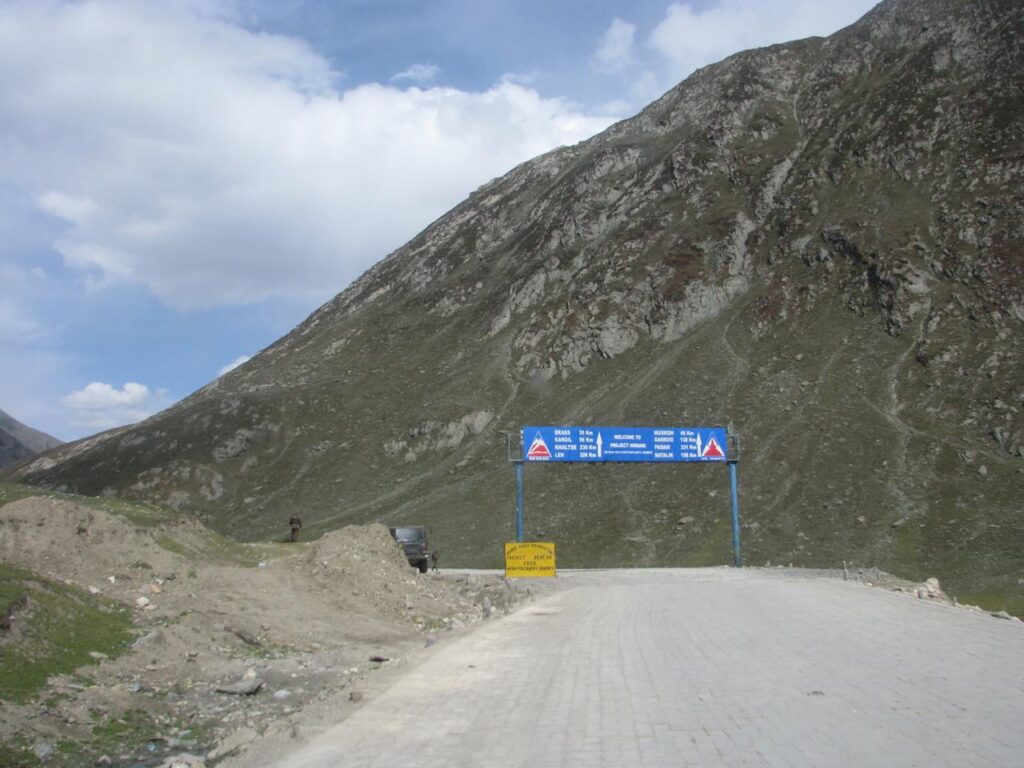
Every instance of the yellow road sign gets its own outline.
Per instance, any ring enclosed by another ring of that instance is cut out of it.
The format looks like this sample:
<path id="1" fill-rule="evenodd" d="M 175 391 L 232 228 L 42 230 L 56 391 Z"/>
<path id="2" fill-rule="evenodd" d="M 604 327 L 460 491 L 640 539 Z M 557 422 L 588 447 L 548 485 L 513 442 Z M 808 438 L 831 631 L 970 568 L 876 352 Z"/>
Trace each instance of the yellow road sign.
<path id="1" fill-rule="evenodd" d="M 552 577 L 556 575 L 555 543 L 529 542 L 507 542 L 505 546 L 505 572 L 506 578 L 540 577 Z"/>

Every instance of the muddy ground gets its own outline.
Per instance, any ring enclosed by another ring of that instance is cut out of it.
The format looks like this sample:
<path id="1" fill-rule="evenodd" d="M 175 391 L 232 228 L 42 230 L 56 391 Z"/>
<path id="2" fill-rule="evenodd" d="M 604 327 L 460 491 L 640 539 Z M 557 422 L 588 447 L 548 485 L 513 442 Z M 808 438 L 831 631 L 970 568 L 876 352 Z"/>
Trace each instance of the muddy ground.
<path id="1" fill-rule="evenodd" d="M 111 600 L 116 612 L 130 616 L 131 632 L 121 655 L 93 652 L 88 665 L 50 677 L 48 684 L 25 702 L 0 701 L 0 742 L 7 747 L 6 759 L 24 764 L 146 766 L 204 762 L 208 765 L 240 753 L 259 735 L 284 734 L 301 739 L 318 723 L 331 724 L 372 696 L 384 681 L 436 643 L 442 643 L 476 623 L 507 612 L 528 595 L 527 587 L 514 587 L 498 575 L 418 573 L 407 562 L 383 525 L 348 527 L 309 543 L 240 545 L 224 541 L 195 520 L 142 524 L 94 507 L 60 499 L 32 497 L 0 507 L 0 562 L 25 569 L 98 600 Z M 19 626 L 28 626 L 39 607 L 30 601 L 13 609 L 8 628 L 0 632 L 0 647 L 19 642 Z"/>

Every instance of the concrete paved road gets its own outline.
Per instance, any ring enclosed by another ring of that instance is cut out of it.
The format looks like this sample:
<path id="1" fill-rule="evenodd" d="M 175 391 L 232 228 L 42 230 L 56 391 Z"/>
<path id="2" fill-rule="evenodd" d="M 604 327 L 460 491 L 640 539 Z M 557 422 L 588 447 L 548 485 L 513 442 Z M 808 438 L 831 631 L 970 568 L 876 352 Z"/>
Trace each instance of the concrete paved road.
<path id="1" fill-rule="evenodd" d="M 279 764 L 288 768 L 340 766 L 592 767 L 661 766 L 906 767 L 1024 766 L 1024 624 L 851 583 L 755 570 L 700 569 L 575 572 L 560 575 L 558 591 L 441 649 L 372 702 Z"/>

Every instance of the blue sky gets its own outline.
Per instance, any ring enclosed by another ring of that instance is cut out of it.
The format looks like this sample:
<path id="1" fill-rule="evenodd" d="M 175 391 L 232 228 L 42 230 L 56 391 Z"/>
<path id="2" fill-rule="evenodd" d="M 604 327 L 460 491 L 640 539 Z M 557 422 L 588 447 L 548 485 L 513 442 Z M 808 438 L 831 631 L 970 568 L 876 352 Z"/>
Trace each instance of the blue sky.
<path id="1" fill-rule="evenodd" d="M 871 9 L 863 0 L 695 0 L 691 2 L 548 0 L 195 0 L 136 2 L 125 0 L 0 0 L 0 410 L 65 440 L 146 417 L 204 385 L 226 368 L 272 343 L 369 267 L 486 181 L 553 147 L 577 142 L 634 113 L 697 68 L 746 48 L 835 31 Z"/>

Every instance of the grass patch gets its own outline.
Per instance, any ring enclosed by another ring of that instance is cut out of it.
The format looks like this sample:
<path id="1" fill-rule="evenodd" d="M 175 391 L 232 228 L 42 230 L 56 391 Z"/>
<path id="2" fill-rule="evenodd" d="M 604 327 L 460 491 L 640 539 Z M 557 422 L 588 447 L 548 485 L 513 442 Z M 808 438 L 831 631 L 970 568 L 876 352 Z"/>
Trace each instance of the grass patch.
<path id="1" fill-rule="evenodd" d="M 0 632 L 0 699 L 18 702 L 28 701 L 54 675 L 71 672 L 81 666 L 98 663 L 88 654 L 93 651 L 113 657 L 124 652 L 132 638 L 130 613 L 113 601 L 91 596 L 80 590 L 46 580 L 21 569 L 0 565 L 0 602 L 8 627 Z"/>
<path id="2" fill-rule="evenodd" d="M 251 544 L 235 542 L 209 529 L 185 532 L 173 528 L 170 532 L 162 532 L 156 536 L 156 542 L 161 548 L 194 561 L 201 561 L 208 564 L 218 563 L 254 567 L 260 562 L 295 553 L 294 545 L 280 545 L 268 542 Z"/>
<path id="3" fill-rule="evenodd" d="M 39 490 L 34 488 L 18 484 L 6 482 L 0 482 L 0 506 L 25 498 L 32 496 L 40 495 Z"/>
<path id="4" fill-rule="evenodd" d="M 108 748 L 112 750 L 121 748 L 125 745 L 135 745 L 144 744 L 160 732 L 157 724 L 149 713 L 140 709 L 132 709 L 127 711 L 119 717 L 96 725 L 92 729 L 94 748 L 101 751 Z"/>
<path id="5" fill-rule="evenodd" d="M 168 755 L 162 735 L 170 731 L 178 733 L 180 739 L 186 732 L 188 736 L 183 745 L 194 751 L 203 751 L 212 741 L 208 726 L 193 722 L 187 723 L 175 718 L 170 722 L 142 709 L 130 709 L 118 717 L 104 720 L 93 725 L 91 741 L 81 744 L 82 748 L 93 755 L 133 752 L 141 755 L 130 764 L 154 764 Z M 154 746 L 156 750 L 147 750 L 147 745 Z"/>
<path id="6" fill-rule="evenodd" d="M 36 768 L 42 765 L 41 761 L 29 749 L 21 749 L 11 745 L 0 744 L 0 766 L 7 768 Z"/>
<path id="7" fill-rule="evenodd" d="M 155 535 L 156 543 L 165 550 L 189 559 L 255 566 L 262 560 L 294 553 L 270 543 L 258 546 L 239 544 L 211 530 L 199 527 L 193 530 L 183 529 L 175 524 L 187 519 L 187 515 L 167 510 L 154 505 L 107 497 L 92 497 L 75 494 L 54 492 L 15 483 L 0 482 L 0 506 L 26 498 L 37 497 L 67 501 L 121 518 L 140 528 L 167 527 Z M 141 569 L 152 569 L 144 561 L 134 561 L 130 567 Z"/>
<path id="8" fill-rule="evenodd" d="M 94 509 L 104 511 L 119 516 L 140 527 L 152 527 L 180 519 L 183 515 L 152 505 L 107 497 L 92 497 L 69 494 L 64 494 L 63 497 Z"/>
<path id="9" fill-rule="evenodd" d="M 97 510 L 113 514 L 141 527 L 152 527 L 179 519 L 181 515 L 151 504 L 132 502 L 110 497 L 93 497 L 60 492 L 9 482 L 0 482 L 0 506 L 29 497 L 42 497 L 73 502 Z"/>
<path id="10" fill-rule="evenodd" d="M 956 596 L 959 602 L 970 605 L 976 605 L 988 611 L 1005 611 L 1012 615 L 1024 618 L 1024 597 L 1019 593 L 1015 594 L 1009 590 L 994 590 L 977 592 L 969 591 L 962 592 Z"/>
<path id="11" fill-rule="evenodd" d="M 165 534 L 159 534 L 156 538 L 156 543 L 162 548 L 172 553 L 187 557 L 190 555 L 187 548 L 180 542 Z"/>

